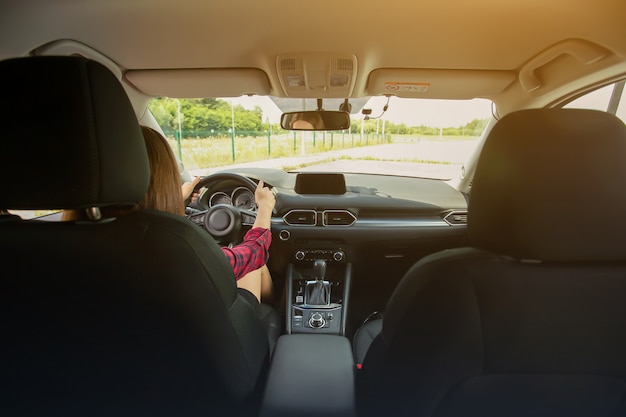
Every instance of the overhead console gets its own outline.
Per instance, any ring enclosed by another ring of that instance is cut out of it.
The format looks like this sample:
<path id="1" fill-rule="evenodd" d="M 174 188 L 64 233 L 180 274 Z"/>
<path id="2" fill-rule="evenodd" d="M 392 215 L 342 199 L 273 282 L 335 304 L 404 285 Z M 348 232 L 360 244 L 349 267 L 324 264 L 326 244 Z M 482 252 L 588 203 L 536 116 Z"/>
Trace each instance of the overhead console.
<path id="1" fill-rule="evenodd" d="M 277 55 L 276 60 L 276 67 L 282 89 L 286 97 L 312 98 L 317 99 L 322 98 L 351 97 L 356 80 L 357 60 L 354 54 L 346 53 L 300 52 Z"/>

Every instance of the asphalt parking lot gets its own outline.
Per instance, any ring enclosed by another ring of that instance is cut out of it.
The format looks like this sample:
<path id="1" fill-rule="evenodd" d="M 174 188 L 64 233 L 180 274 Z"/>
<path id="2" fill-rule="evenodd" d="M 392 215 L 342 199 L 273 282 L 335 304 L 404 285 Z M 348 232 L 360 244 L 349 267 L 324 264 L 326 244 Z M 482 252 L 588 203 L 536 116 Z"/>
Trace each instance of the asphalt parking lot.
<path id="1" fill-rule="evenodd" d="M 376 145 L 332 151 L 311 155 L 285 158 L 269 159 L 229 166 L 229 168 L 240 167 L 288 168 L 301 167 L 297 169 L 304 171 L 316 171 L 370 172 L 384 174 L 421 176 L 431 178 L 449 179 L 458 177 L 462 165 L 476 148 L 478 140 L 451 140 L 423 139 L 409 142 Z M 196 176 L 203 176 L 225 169 L 223 167 L 204 169 L 190 170 L 190 174 Z"/>

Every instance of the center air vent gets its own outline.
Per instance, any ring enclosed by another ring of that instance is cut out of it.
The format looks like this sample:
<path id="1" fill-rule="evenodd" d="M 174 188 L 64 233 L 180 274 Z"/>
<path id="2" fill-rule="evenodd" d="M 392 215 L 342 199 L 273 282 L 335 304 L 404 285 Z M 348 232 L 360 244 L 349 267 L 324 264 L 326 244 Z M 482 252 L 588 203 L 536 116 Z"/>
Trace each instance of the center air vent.
<path id="1" fill-rule="evenodd" d="M 445 222 L 451 225 L 467 225 L 467 211 L 452 211 L 445 215 L 443 219 Z"/>
<path id="2" fill-rule="evenodd" d="M 293 210 L 284 215 L 283 219 L 286 223 L 290 225 L 294 225 L 315 226 L 317 222 L 316 219 L 317 215 L 315 210 Z"/>
<path id="3" fill-rule="evenodd" d="M 350 226 L 356 221 L 356 217 L 350 212 L 346 210 L 325 210 L 322 217 L 324 226 Z"/>

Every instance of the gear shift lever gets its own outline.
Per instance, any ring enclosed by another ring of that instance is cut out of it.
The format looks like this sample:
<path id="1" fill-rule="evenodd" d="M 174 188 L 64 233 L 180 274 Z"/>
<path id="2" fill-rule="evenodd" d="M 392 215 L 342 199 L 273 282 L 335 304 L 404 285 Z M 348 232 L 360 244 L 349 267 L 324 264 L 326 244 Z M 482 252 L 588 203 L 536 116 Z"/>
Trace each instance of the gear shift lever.
<path id="1" fill-rule="evenodd" d="M 313 278 L 318 281 L 323 281 L 325 277 L 326 271 L 326 267 L 327 265 L 325 260 L 321 259 L 317 259 L 314 261 L 313 270 Z"/>
<path id="2" fill-rule="evenodd" d="M 306 286 L 306 294 L 305 303 L 309 305 L 329 305 L 331 300 L 330 295 L 330 282 L 324 280 L 326 272 L 326 261 L 322 259 L 315 259 L 313 267 L 313 276 L 314 280 L 307 281 Z"/>

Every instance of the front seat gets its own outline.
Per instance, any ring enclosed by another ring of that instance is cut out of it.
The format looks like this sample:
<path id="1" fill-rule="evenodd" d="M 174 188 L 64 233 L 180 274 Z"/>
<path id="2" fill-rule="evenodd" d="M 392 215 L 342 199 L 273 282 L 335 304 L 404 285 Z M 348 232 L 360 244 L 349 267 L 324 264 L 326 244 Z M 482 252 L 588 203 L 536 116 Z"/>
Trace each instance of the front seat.
<path id="1" fill-rule="evenodd" d="M 489 133 L 477 166 L 468 207 L 468 230 L 472 246 L 434 253 L 417 262 L 404 276 L 387 304 L 380 332 L 368 350 L 358 376 L 358 402 L 360 415 L 463 416 L 609 416 L 626 415 L 626 192 L 621 182 L 626 178 L 626 128 L 618 118 L 600 111 L 573 109 L 536 109 L 514 112 L 502 118 Z"/>
<path id="2" fill-rule="evenodd" d="M 155 211 L 139 211 L 116 218 L 98 219 L 99 207 L 134 205 L 142 199 L 148 187 L 149 171 L 144 141 L 131 103 L 116 77 L 101 64 L 79 57 L 47 57 L 16 58 L 0 62 L 0 77 L 7 87 L 0 105 L 4 139 L 0 159 L 0 208 L 11 210 L 78 209 L 89 211 L 94 221 L 70 222 L 26 220 L 7 215 L 0 219 L 0 263 L 3 267 L 0 312 L 2 357 L 0 414 L 6 416 L 149 416 L 256 415 L 269 360 L 269 339 L 253 307 L 238 292 L 230 265 L 212 237 L 181 216 Z"/>

